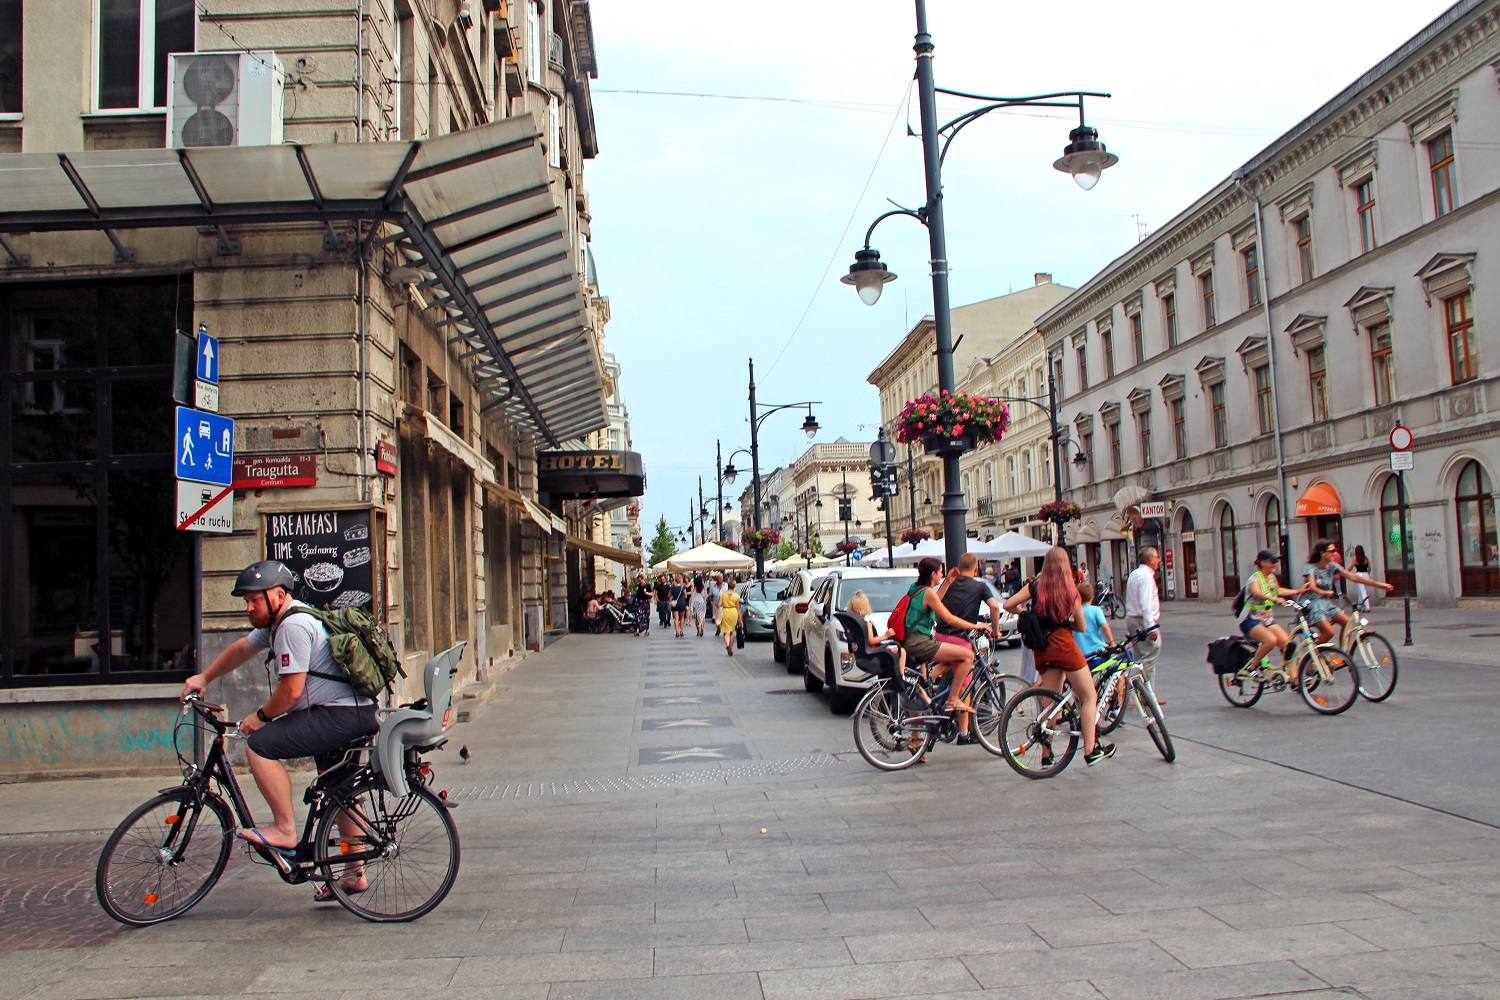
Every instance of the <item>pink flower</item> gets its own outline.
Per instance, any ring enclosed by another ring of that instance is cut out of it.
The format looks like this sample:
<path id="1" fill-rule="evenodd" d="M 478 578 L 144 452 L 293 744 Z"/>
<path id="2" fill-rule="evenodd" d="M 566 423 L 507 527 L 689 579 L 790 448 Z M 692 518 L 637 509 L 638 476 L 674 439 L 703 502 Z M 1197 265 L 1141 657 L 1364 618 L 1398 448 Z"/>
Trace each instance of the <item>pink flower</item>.
<path id="1" fill-rule="evenodd" d="M 964 423 L 959 423 L 954 425 L 953 430 L 953 434 L 956 435 L 962 434 L 964 429 Z"/>

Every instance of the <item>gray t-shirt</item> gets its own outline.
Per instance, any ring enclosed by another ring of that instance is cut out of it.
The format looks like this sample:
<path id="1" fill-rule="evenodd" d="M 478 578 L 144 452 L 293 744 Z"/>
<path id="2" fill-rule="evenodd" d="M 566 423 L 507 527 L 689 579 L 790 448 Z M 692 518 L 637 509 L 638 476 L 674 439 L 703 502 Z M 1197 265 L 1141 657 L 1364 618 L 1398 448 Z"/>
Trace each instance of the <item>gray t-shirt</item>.
<path id="1" fill-rule="evenodd" d="M 247 637 L 249 644 L 257 650 L 272 649 L 275 667 L 279 675 L 313 672 L 341 676 L 345 673 L 332 657 L 327 634 L 322 624 L 310 615 L 286 613 L 275 626 L 274 639 L 272 629 L 260 628 L 252 630 Z M 357 696 L 347 682 L 332 680 L 325 677 L 307 676 L 302 696 L 293 705 L 291 710 L 303 710 L 316 705 L 331 706 L 354 706 L 371 704 L 371 700 Z M 308 607 L 302 602 L 293 600 L 292 607 Z"/>

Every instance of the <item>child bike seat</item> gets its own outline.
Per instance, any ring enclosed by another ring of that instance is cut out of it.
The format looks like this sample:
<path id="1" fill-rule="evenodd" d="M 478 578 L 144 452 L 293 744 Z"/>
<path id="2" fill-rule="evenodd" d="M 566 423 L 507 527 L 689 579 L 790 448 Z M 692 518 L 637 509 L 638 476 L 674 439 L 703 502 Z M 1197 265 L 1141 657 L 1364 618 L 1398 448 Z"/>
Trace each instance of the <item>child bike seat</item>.
<path id="1" fill-rule="evenodd" d="M 870 649 L 867 645 L 867 632 L 865 620 L 861 616 L 845 611 L 835 611 L 834 616 L 845 635 L 849 649 L 854 658 L 857 667 L 867 673 L 887 678 L 895 675 L 899 661 L 895 653 L 882 649 Z"/>
<path id="2" fill-rule="evenodd" d="M 408 748 L 432 748 L 446 742 L 445 730 L 449 722 L 454 680 L 466 642 L 461 642 L 429 660 L 422 670 L 425 701 L 384 712 L 371 761 L 372 766 L 392 794 L 403 797 L 410 792 L 403 760 Z"/>

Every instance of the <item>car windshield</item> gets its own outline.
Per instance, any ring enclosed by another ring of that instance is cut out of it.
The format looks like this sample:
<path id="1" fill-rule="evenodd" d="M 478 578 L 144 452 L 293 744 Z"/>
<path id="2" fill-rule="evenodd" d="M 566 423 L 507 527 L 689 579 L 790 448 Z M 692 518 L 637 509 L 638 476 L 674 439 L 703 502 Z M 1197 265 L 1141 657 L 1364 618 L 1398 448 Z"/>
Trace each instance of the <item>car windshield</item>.
<path id="1" fill-rule="evenodd" d="M 761 581 L 744 584 L 741 589 L 742 596 L 749 600 L 755 601 L 772 602 L 776 601 L 782 590 L 786 588 L 786 581 L 774 580 L 776 581 Z"/>
<path id="2" fill-rule="evenodd" d="M 847 610 L 848 601 L 856 591 L 862 591 L 869 600 L 872 612 L 887 613 L 893 611 L 897 603 L 907 592 L 915 580 L 915 576 L 892 576 L 842 580 L 836 610 Z"/>

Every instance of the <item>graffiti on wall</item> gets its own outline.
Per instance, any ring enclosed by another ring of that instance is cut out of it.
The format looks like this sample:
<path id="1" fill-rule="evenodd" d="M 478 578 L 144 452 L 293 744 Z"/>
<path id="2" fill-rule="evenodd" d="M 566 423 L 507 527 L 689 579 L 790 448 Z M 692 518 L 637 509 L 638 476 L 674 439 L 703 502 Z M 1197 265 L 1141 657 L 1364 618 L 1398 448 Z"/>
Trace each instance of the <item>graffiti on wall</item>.
<path id="1" fill-rule="evenodd" d="M 173 752 L 173 729 L 178 715 L 151 705 L 144 706 L 83 704 L 57 710 L 11 715 L 0 715 L 4 728 L 0 743 L 0 766 L 41 764 L 46 767 L 138 761 L 145 757 L 168 759 Z"/>

